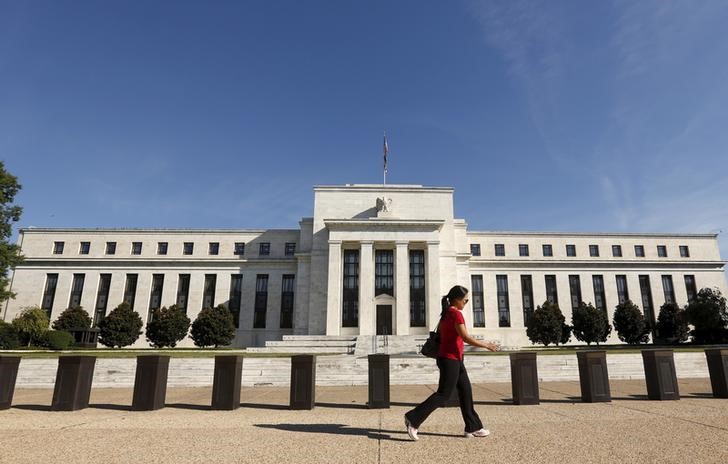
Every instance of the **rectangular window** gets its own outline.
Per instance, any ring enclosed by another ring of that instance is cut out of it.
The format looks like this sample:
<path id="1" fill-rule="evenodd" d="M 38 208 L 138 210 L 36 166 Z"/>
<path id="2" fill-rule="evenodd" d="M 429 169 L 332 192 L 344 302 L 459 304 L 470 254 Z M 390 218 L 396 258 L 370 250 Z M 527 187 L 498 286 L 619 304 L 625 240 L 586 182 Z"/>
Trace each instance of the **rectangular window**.
<path id="1" fill-rule="evenodd" d="M 52 311 L 55 295 L 58 279 L 58 273 L 49 273 L 46 277 L 46 283 L 44 291 L 43 296 L 41 307 L 48 315 L 49 319 L 50 319 Z"/>
<path id="2" fill-rule="evenodd" d="M 270 255 L 270 243 L 268 242 L 263 242 L 259 244 L 259 255 L 262 256 L 266 256 Z"/>
<path id="3" fill-rule="evenodd" d="M 589 249 L 590 257 L 599 257 L 599 246 L 597 245 L 589 245 Z"/>
<path id="4" fill-rule="evenodd" d="M 643 307 L 644 315 L 652 329 L 655 325 L 655 320 L 653 302 L 651 292 L 651 287 L 650 280 L 648 275 L 640 275 L 639 278 L 641 298 Z"/>
<path id="5" fill-rule="evenodd" d="M 521 280 L 522 298 L 524 318 L 524 324 L 527 325 L 534 311 L 533 296 L 532 275 L 521 275 Z"/>
<path id="6" fill-rule="evenodd" d="M 116 252 L 116 242 L 106 242 L 106 247 L 105 251 L 107 255 L 114 255 Z"/>
<path id="7" fill-rule="evenodd" d="M 358 327 L 359 282 L 359 250 L 344 250 L 343 288 L 342 327 Z"/>
<path id="8" fill-rule="evenodd" d="M 582 297 L 580 283 L 580 279 L 579 275 L 569 275 L 570 293 L 571 299 L 572 309 L 577 309 L 582 300 Z"/>
<path id="9" fill-rule="evenodd" d="M 638 257 L 645 257 L 644 245 L 636 245 L 634 246 L 635 252 L 635 256 Z"/>
<path id="10" fill-rule="evenodd" d="M 126 282 L 123 301 L 129 304 L 130 308 L 134 309 L 136 291 L 138 279 L 138 274 L 126 274 Z"/>
<path id="11" fill-rule="evenodd" d="M 510 327 L 510 313 L 509 309 L 508 286 L 507 275 L 496 275 L 497 291 L 498 309 L 499 327 Z"/>
<path id="12" fill-rule="evenodd" d="M 688 304 L 694 301 L 697 295 L 696 281 L 694 275 L 684 275 L 684 279 L 686 287 L 687 296 Z"/>
<path id="13" fill-rule="evenodd" d="M 688 246 L 682 245 L 680 247 L 679 245 L 680 255 L 682 257 L 686 257 L 684 258 L 690 257 L 689 248 Z"/>
<path id="14" fill-rule="evenodd" d="M 234 255 L 241 256 L 243 256 L 245 252 L 245 243 L 243 242 L 236 242 L 234 246 Z"/>
<path id="15" fill-rule="evenodd" d="M 254 309 L 254 317 L 253 328 L 266 328 L 267 299 L 268 287 L 268 274 L 258 274 L 256 278 L 256 289 Z"/>
<path id="16" fill-rule="evenodd" d="M 667 249 L 665 245 L 658 245 L 657 247 L 658 257 L 667 257 Z"/>
<path id="17" fill-rule="evenodd" d="M 629 300 L 629 296 L 626 275 L 616 275 L 616 281 L 618 297 L 618 304 L 622 304 Z"/>
<path id="18" fill-rule="evenodd" d="M 613 257 L 622 257 L 622 249 L 621 245 L 612 245 L 612 251 Z"/>
<path id="19" fill-rule="evenodd" d="M 158 309 L 161 307 L 162 294 L 163 290 L 164 280 L 164 274 L 153 274 L 152 278 L 152 282 L 150 296 L 149 311 L 147 320 L 151 322 L 152 318 L 153 310 Z"/>
<path id="20" fill-rule="evenodd" d="M 545 244 L 542 246 L 543 250 L 543 256 L 546 257 L 551 257 L 553 256 L 553 252 L 552 245 L 548 244 Z"/>
<path id="21" fill-rule="evenodd" d="M 202 308 L 213 308 L 214 306 L 216 286 L 216 274 L 206 274 L 205 276 L 203 294 Z"/>
<path id="22" fill-rule="evenodd" d="M 576 249 L 575 245 L 571 244 L 567 244 L 569 245 L 566 245 L 566 253 L 568 257 L 575 257 L 576 255 Z"/>
<path id="23" fill-rule="evenodd" d="M 519 256 L 525 257 L 529 256 L 529 245 L 527 244 L 519 244 Z"/>
<path id="24" fill-rule="evenodd" d="M 547 299 L 550 303 L 558 304 L 558 297 L 556 279 L 556 275 L 545 275 L 545 283 Z"/>
<path id="25" fill-rule="evenodd" d="M 505 245 L 503 244 L 495 244 L 495 256 L 505 256 Z"/>
<path id="26" fill-rule="evenodd" d="M 131 254 L 134 255 L 141 255 L 142 249 L 142 242 L 132 242 L 132 247 Z"/>
<path id="27" fill-rule="evenodd" d="M 92 327 L 98 327 L 98 324 L 105 318 L 111 281 L 111 274 L 105 273 L 100 275 L 96 302 Z"/>
<path id="28" fill-rule="evenodd" d="M 89 254 L 90 250 L 90 242 L 86 241 L 84 242 L 80 242 L 80 245 L 79 254 L 85 255 Z"/>
<path id="29" fill-rule="evenodd" d="M 472 256 L 481 256 L 480 244 L 470 244 L 470 251 Z"/>
<path id="30" fill-rule="evenodd" d="M 471 275 L 472 297 L 473 319 L 473 327 L 485 327 L 484 306 L 483 281 L 482 275 Z"/>
<path id="31" fill-rule="evenodd" d="M 296 244 L 293 242 L 287 242 L 286 244 L 285 242 L 285 247 L 284 252 L 285 256 L 292 256 L 295 254 Z"/>
<path id="32" fill-rule="evenodd" d="M 242 299 L 242 286 L 243 274 L 232 274 L 231 279 L 229 299 L 229 310 L 231 311 L 236 329 L 239 328 L 239 323 Z"/>
<path id="33" fill-rule="evenodd" d="M 425 283 L 425 259 L 424 250 L 409 250 L 410 292 L 410 327 L 426 327 L 426 306 Z"/>
<path id="34" fill-rule="evenodd" d="M 295 276 L 292 274 L 285 274 L 282 278 L 281 310 L 280 319 L 280 328 L 293 328 L 294 291 Z"/>
<path id="35" fill-rule="evenodd" d="M 190 274 L 179 274 L 178 281 L 178 285 L 176 301 L 177 306 L 182 309 L 186 312 L 188 303 L 189 292 L 190 282 Z"/>
<path id="36" fill-rule="evenodd" d="M 184 242 L 183 245 L 183 254 L 186 255 L 192 255 L 194 250 L 194 243 L 192 242 Z"/>
<path id="37" fill-rule="evenodd" d="M 607 310 L 604 283 L 602 275 L 593 275 L 593 286 L 595 298 L 595 308 L 605 311 Z"/>
<path id="38" fill-rule="evenodd" d="M 158 242 L 157 253 L 159 255 L 167 255 L 168 249 L 168 242 Z"/>
<path id="39" fill-rule="evenodd" d="M 62 254 L 64 249 L 64 242 L 60 241 L 56 241 L 55 243 L 54 241 L 53 254 Z"/>
<path id="40" fill-rule="evenodd" d="M 666 303 L 675 303 L 675 297 L 672 276 L 670 275 L 662 275 L 662 279 L 664 295 Z"/>
<path id="41" fill-rule="evenodd" d="M 218 255 L 219 253 L 219 242 L 209 242 L 208 249 L 208 254 L 211 255 Z"/>
<path id="42" fill-rule="evenodd" d="M 375 296 L 383 294 L 394 296 L 394 255 L 393 250 L 375 250 Z"/>
<path id="43" fill-rule="evenodd" d="M 73 274 L 73 279 L 70 298 L 69 304 L 69 308 L 77 307 L 80 306 L 84 284 L 85 278 L 85 274 Z"/>

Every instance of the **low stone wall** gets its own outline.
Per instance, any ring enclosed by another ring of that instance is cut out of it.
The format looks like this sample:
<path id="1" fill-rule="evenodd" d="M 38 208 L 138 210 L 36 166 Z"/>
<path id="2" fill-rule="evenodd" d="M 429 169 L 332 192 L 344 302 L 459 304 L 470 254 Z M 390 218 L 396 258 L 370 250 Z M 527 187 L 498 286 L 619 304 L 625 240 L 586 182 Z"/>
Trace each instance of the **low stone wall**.
<path id="1" fill-rule="evenodd" d="M 317 385 L 366 385 L 368 381 L 368 357 L 356 357 L 352 355 L 338 355 L 317 357 Z M 288 386 L 290 379 L 290 358 L 265 358 L 251 357 L 243 360 L 242 386 Z M 171 358 L 169 368 L 168 387 L 212 386 L 214 367 L 214 358 Z M 390 361 L 390 382 L 395 385 L 414 384 L 436 384 L 438 380 L 438 371 L 434 360 L 419 356 L 392 357 Z M 131 388 L 134 384 L 136 358 L 103 359 L 97 359 L 93 381 L 93 388 Z M 508 355 L 494 356 L 466 356 L 465 362 L 472 383 L 510 382 L 510 363 Z M 58 360 L 52 359 L 24 359 L 20 362 L 16 388 L 53 388 L 57 369 Z M 538 359 L 539 381 L 578 380 L 578 365 L 576 355 L 540 355 Z M 641 353 L 628 354 L 608 354 L 607 359 L 610 379 L 644 379 L 644 373 Z M 701 352 L 675 352 L 675 366 L 678 378 L 709 378 L 705 353 Z"/>

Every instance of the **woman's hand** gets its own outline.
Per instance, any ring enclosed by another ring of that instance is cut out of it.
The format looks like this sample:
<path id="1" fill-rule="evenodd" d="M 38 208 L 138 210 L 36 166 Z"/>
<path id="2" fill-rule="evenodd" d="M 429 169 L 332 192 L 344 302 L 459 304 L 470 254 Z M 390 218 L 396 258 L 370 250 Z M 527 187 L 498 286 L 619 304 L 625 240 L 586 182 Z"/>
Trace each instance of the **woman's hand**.
<path id="1" fill-rule="evenodd" d="M 500 351 L 500 346 L 494 343 L 493 343 L 485 342 L 487 343 L 483 343 L 483 347 L 493 352 Z"/>

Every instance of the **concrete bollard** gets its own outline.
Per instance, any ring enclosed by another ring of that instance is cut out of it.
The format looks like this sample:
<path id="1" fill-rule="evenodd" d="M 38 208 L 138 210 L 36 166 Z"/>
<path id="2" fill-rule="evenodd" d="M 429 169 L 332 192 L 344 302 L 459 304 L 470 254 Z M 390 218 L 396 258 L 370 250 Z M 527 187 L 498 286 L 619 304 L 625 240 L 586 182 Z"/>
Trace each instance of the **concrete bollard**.
<path id="1" fill-rule="evenodd" d="M 156 410 L 164 408 L 165 404 L 169 364 L 170 356 L 164 355 L 142 355 L 137 357 L 137 361 L 132 406 L 132 411 L 145 411 Z"/>
<path id="2" fill-rule="evenodd" d="M 577 354 L 582 401 L 591 403 L 594 402 L 611 402 L 611 397 L 606 358 L 606 351 L 602 350 L 589 350 L 587 351 L 578 351 Z"/>
<path id="3" fill-rule="evenodd" d="M 18 371 L 19 365 L 21 358 L 20 356 L 0 356 L 0 410 L 10 409 L 13 397 Z"/>
<path id="4" fill-rule="evenodd" d="M 680 398 L 678 385 L 674 362 L 673 350 L 669 349 L 642 349 L 642 354 L 645 373 L 645 378 L 648 395 L 649 400 L 679 400 Z"/>
<path id="5" fill-rule="evenodd" d="M 510 353 L 512 393 L 514 405 L 536 405 L 540 403 L 537 368 L 537 352 L 524 352 Z"/>
<path id="6" fill-rule="evenodd" d="M 58 367 L 52 401 L 51 410 L 56 411 L 71 411 L 83 409 L 88 407 L 89 403 L 96 358 L 95 356 L 60 356 L 58 360 Z"/>
<path id="7" fill-rule="evenodd" d="M 213 381 L 211 409 L 216 410 L 234 410 L 239 408 L 240 404 L 240 396 L 242 373 L 243 357 L 239 355 L 223 355 L 221 356 L 215 356 L 215 367 Z"/>
<path id="8" fill-rule="evenodd" d="M 312 355 L 296 355 L 291 357 L 290 403 L 290 410 L 312 410 L 315 405 L 315 385 L 316 357 Z"/>
<path id="9" fill-rule="evenodd" d="M 712 389 L 714 397 L 721 398 L 728 398 L 728 349 L 724 348 L 718 348 L 714 349 L 705 349 Z"/>

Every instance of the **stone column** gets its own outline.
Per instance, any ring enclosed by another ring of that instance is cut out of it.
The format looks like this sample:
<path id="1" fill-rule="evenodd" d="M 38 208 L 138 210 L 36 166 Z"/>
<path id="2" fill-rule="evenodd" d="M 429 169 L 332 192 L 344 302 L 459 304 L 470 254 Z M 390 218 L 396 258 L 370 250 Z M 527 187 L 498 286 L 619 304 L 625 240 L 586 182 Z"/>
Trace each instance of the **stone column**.
<path id="1" fill-rule="evenodd" d="M 426 304 L 428 317 L 427 321 L 427 325 L 431 331 L 439 319 L 439 315 L 441 311 L 440 301 L 442 296 L 441 292 L 440 271 L 439 241 L 427 242 L 425 273 L 426 271 L 426 290 L 427 300 Z"/>
<path id="2" fill-rule="evenodd" d="M 395 268 L 396 276 L 396 288 L 395 292 L 396 298 L 395 321 L 395 335 L 405 335 L 409 334 L 410 318 L 409 309 L 409 292 L 410 288 L 408 242 L 396 242 L 396 264 Z"/>
<path id="3" fill-rule="evenodd" d="M 360 249 L 359 295 L 359 335 L 375 335 L 375 328 L 374 293 L 374 268 L 373 245 L 373 241 L 362 241 Z"/>
<path id="4" fill-rule="evenodd" d="M 339 335 L 342 323 L 341 318 L 342 318 L 341 291 L 343 286 L 341 241 L 331 240 L 329 242 L 328 269 L 327 303 L 326 324 L 326 335 Z"/>

